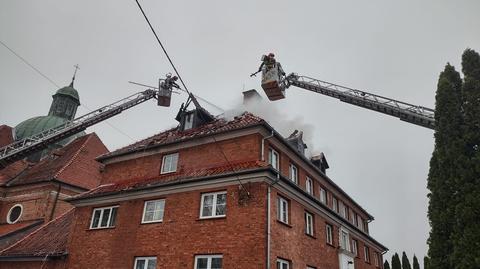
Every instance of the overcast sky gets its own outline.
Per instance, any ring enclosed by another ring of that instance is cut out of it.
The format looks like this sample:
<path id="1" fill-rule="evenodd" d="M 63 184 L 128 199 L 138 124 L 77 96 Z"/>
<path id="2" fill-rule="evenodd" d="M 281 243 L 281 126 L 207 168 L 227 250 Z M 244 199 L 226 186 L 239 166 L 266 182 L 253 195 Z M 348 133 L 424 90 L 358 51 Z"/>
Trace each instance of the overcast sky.
<path id="1" fill-rule="evenodd" d="M 273 51 L 286 70 L 408 102 L 433 108 L 438 75 L 448 61 L 460 69 L 461 52 L 468 47 L 480 51 L 480 1 L 257 1 L 253 0 L 231 1 L 164 1 L 142 0 L 143 7 L 172 57 L 190 90 L 224 108 L 231 109 L 239 105 L 242 89 L 260 88 L 258 78 L 250 78 L 249 74 L 257 70 L 261 54 Z M 410 257 L 415 253 L 420 259 L 426 254 L 428 232 L 426 186 L 429 161 L 433 147 L 433 131 L 403 122 L 395 118 L 346 104 L 333 99 L 292 87 L 287 90 L 287 99 L 268 104 L 266 118 L 286 136 L 296 128 L 304 128 L 311 151 L 325 153 L 330 165 L 327 174 L 377 219 L 371 224 L 371 235 L 391 249 L 388 255 L 406 250 Z M 77 116 L 143 89 L 127 83 L 128 80 L 155 85 L 159 77 L 172 70 L 133 0 L 87 1 L 32 1 L 1 1 L 0 6 L 0 39 L 62 87 L 69 84 L 75 63 L 80 65 L 75 86 L 80 94 L 82 106 Z M 0 45 L 0 123 L 13 126 L 30 117 L 47 114 L 56 87 L 36 73 L 5 48 Z M 98 134 L 111 151 L 176 125 L 174 117 L 180 104 L 185 101 L 186 95 L 175 95 L 170 108 L 158 107 L 152 101 L 125 112 L 109 121 L 117 130 L 104 122 L 87 130 Z M 281 120 L 275 120 L 275 111 L 281 111 Z"/>

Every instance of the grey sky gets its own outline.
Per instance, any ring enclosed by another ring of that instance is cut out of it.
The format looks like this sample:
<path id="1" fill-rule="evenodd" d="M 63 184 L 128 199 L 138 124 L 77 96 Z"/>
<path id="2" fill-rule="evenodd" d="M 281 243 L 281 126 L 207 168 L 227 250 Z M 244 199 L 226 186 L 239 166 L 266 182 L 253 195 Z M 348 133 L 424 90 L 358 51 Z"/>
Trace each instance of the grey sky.
<path id="1" fill-rule="evenodd" d="M 321 1 L 164 1 L 142 0 L 143 7 L 171 55 L 187 85 L 193 92 L 225 108 L 233 108 L 238 104 L 243 89 L 259 88 L 259 79 L 249 79 L 249 74 L 257 69 L 261 54 L 273 51 L 287 72 L 294 72 L 408 102 L 433 108 L 437 77 L 447 61 L 459 68 L 460 55 L 467 46 L 480 51 L 480 1 Z M 377 219 L 371 225 L 371 234 L 391 249 L 389 254 L 406 250 L 411 258 L 414 252 L 421 258 L 425 253 L 428 234 L 426 186 L 429 159 L 433 148 L 433 131 L 402 122 L 397 119 L 345 104 L 336 100 L 291 87 L 284 100 L 269 104 L 271 111 L 279 111 L 289 119 L 283 123 L 299 121 L 308 125 L 307 139 L 314 142 L 310 149 L 325 152 L 330 165 L 329 175 Z M 81 66 L 75 85 L 79 91 L 82 104 L 92 109 L 112 102 L 142 89 L 127 83 L 128 80 L 152 84 L 171 69 L 133 0 L 127 1 L 1 1 L 0 6 L 0 39 L 19 53 L 60 85 L 69 85 L 75 63 Z M 0 122 L 12 126 L 30 117 L 47 114 L 55 88 L 0 45 Z M 174 116 L 185 95 L 175 95 L 171 108 L 160 108 L 151 101 L 109 120 L 112 124 L 137 141 L 174 125 Z M 132 140 L 106 124 L 102 123 L 88 130 L 97 132 L 110 150 L 129 144 Z M 280 126 L 273 124 L 287 135 L 296 126 Z M 78 115 L 88 112 L 83 106 Z"/>

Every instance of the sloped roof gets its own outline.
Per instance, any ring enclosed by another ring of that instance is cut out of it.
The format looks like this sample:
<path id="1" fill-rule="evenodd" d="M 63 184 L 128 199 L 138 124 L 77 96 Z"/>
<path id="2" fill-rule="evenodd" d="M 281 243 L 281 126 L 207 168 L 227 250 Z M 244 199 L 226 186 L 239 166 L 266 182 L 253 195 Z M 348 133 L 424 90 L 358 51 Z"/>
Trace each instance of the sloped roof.
<path id="1" fill-rule="evenodd" d="M 240 129 L 265 123 L 264 120 L 248 112 L 246 112 L 241 115 L 234 118 L 233 120 L 229 121 L 223 118 L 218 118 L 211 122 L 203 125 L 199 127 L 183 131 L 182 131 L 177 127 L 173 128 L 127 146 L 101 156 L 96 159 L 102 160 L 117 156 L 118 156 L 151 147 L 178 142 L 209 135 Z"/>
<path id="2" fill-rule="evenodd" d="M 20 160 L 20 161 L 15 162 L 2 169 L 0 169 L 0 186 L 4 185 L 11 180 L 17 176 L 27 168 L 29 164 L 25 161 L 24 160 Z"/>
<path id="3" fill-rule="evenodd" d="M 14 244 L 0 252 L 0 259 L 3 257 L 38 257 L 59 256 L 67 254 L 67 244 L 71 226 L 74 215 L 74 209 L 72 209 L 55 219 L 47 223 Z"/>
<path id="4" fill-rule="evenodd" d="M 140 178 L 122 181 L 121 182 L 101 185 L 93 190 L 80 194 L 68 200 L 75 200 L 113 194 L 146 188 L 157 187 L 171 183 L 176 183 L 183 182 L 209 176 L 220 175 L 225 175 L 237 173 L 244 171 L 255 170 L 253 169 L 268 167 L 269 165 L 265 162 L 254 160 L 249 161 L 243 161 L 227 163 L 220 163 L 216 165 L 202 168 L 190 169 L 186 169 L 177 173 L 160 175 L 155 177 L 144 179 L 146 178 Z"/>
<path id="5" fill-rule="evenodd" d="M 28 167 L 23 164 L 18 162 L 8 166 L 0 171 L 0 182 L 12 186 L 48 181 L 55 179 L 69 184 L 88 189 L 96 186 L 97 182 L 90 183 L 92 175 L 85 176 L 94 170 L 94 166 L 87 170 L 80 170 L 81 167 L 73 167 L 73 165 L 79 158 L 88 158 L 84 161 L 88 161 L 95 162 L 94 158 L 99 155 L 108 151 L 101 141 L 95 133 L 92 133 L 78 138 L 62 148 L 55 150 L 39 162 Z M 95 153 L 93 156 L 84 156 L 90 152 Z M 84 180 L 77 180 L 77 177 L 84 177 Z M 21 168 L 25 170 L 18 174 Z M 73 172 L 69 170 L 70 168 L 74 170 Z M 16 173 L 19 175 L 14 175 Z"/>
<path id="6" fill-rule="evenodd" d="M 19 222 L 12 224 L 6 224 L 0 225 L 0 237 L 3 237 L 9 234 L 18 230 L 20 230 L 30 226 L 33 224 L 40 222 L 42 221 L 40 220 L 28 220 L 30 221 L 25 221 Z"/>

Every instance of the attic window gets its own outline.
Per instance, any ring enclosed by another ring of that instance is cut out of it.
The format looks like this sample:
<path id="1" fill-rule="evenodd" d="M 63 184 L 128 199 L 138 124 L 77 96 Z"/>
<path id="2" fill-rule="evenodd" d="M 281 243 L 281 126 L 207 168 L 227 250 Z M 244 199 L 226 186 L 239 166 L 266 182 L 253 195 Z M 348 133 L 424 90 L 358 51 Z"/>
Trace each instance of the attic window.
<path id="1" fill-rule="evenodd" d="M 11 207 L 7 215 L 7 221 L 9 224 L 13 224 L 17 222 L 20 218 L 22 214 L 23 208 L 23 206 L 19 204 L 17 204 L 12 207 L 12 209 Z"/>
<path id="2" fill-rule="evenodd" d="M 187 130 L 192 128 L 193 127 L 194 113 L 189 113 L 185 115 L 184 130 Z"/>

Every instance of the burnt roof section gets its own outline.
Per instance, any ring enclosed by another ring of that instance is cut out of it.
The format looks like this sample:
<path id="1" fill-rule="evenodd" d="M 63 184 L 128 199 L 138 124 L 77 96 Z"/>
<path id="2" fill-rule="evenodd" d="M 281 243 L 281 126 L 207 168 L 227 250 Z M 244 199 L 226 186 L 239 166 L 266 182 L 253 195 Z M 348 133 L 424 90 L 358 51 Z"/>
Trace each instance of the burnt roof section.
<path id="1" fill-rule="evenodd" d="M 74 215 L 74 208 L 55 219 L 49 222 L 9 247 L 0 252 L 0 260 L 15 257 L 46 257 L 44 258 L 63 256 L 67 254 L 67 244 L 71 226 Z"/>
<path id="2" fill-rule="evenodd" d="M 160 133 L 130 145 L 100 156 L 96 159 L 100 161 L 127 154 L 167 144 L 180 142 L 195 138 L 241 129 L 262 124 L 267 124 L 264 120 L 250 113 L 246 112 L 230 121 L 228 121 L 223 118 L 218 118 L 209 123 L 202 125 L 198 127 L 182 131 L 177 127 L 171 129 Z"/>

